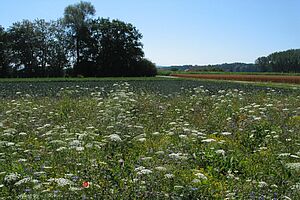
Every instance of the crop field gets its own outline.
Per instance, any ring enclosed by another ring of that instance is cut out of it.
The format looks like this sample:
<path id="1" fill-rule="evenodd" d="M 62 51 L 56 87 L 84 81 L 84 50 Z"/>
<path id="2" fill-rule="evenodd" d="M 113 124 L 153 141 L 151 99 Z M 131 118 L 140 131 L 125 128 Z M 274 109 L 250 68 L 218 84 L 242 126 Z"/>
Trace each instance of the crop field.
<path id="1" fill-rule="evenodd" d="M 153 78 L 142 80 L 122 80 L 58 81 L 54 82 L 32 81 L 0 81 L 0 199 L 300 199 L 300 91 L 295 89 L 285 89 L 257 86 L 249 84 L 208 82 L 199 80 L 166 80 Z"/>
<path id="2" fill-rule="evenodd" d="M 300 76 L 294 75 L 295 76 L 289 75 L 261 75 L 241 74 L 221 74 L 223 73 L 217 74 L 218 73 L 214 74 L 172 74 L 172 76 L 186 78 L 192 78 L 209 79 L 213 79 L 230 80 L 245 81 L 264 82 L 270 82 L 289 83 L 300 84 Z"/>

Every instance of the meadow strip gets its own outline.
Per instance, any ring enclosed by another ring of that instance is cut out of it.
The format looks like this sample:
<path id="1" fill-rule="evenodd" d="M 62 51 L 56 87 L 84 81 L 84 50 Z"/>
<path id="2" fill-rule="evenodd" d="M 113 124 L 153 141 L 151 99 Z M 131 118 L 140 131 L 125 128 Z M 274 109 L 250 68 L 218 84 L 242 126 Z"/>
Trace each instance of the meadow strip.
<path id="1" fill-rule="evenodd" d="M 229 80 L 247 81 L 260 82 L 272 82 L 285 83 L 289 83 L 300 84 L 300 76 L 290 76 L 270 75 L 239 75 L 221 74 L 172 74 L 171 76 L 177 77 L 188 78 L 210 79 Z"/>
<path id="2" fill-rule="evenodd" d="M 150 82 L 120 82 L 90 83 L 78 82 L 60 85 L 47 83 L 42 91 L 35 87 L 26 88 L 26 83 L 4 84 L 2 93 L 5 97 L 0 100 L 0 197 L 7 199 L 252 199 L 299 199 L 300 151 L 300 94 L 295 91 L 291 92 L 272 88 L 252 88 L 247 85 L 224 83 L 220 84 L 186 80 Z M 52 89 L 55 95 L 35 95 L 41 92 L 47 93 L 54 85 L 59 88 Z M 168 87 L 163 88 L 162 83 Z"/>

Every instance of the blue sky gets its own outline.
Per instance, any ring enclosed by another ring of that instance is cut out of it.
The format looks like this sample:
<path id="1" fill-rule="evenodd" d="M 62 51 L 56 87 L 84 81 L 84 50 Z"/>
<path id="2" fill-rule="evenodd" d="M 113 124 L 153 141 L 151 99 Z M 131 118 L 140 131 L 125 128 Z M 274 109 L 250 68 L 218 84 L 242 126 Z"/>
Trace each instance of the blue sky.
<path id="1" fill-rule="evenodd" d="M 236 62 L 245 62 L 249 63 L 254 62 L 256 58 L 277 51 L 285 50 L 293 48 L 300 48 L 300 0 L 89 0 L 95 7 L 97 12 L 95 16 L 115 18 L 134 24 L 144 36 L 142 40 L 146 57 L 159 65 L 200 64 L 210 64 Z M 7 28 L 14 22 L 24 19 L 31 19 L 42 18 L 47 20 L 56 19 L 63 16 L 64 9 L 67 5 L 79 2 L 74 0 L 1 0 L 0 5 L 0 25 Z"/>

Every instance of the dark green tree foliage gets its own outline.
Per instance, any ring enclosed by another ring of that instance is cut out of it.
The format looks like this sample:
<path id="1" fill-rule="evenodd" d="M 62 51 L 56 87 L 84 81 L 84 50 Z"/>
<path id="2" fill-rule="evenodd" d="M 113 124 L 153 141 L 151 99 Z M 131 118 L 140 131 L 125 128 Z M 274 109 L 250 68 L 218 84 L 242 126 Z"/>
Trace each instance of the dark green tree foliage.
<path id="1" fill-rule="evenodd" d="M 22 20 L 24 21 L 15 23 L 10 27 L 9 32 L 10 47 L 12 51 L 12 60 L 14 67 L 15 71 L 21 71 L 23 75 L 28 77 L 31 76 L 37 76 L 38 71 L 37 66 L 37 52 L 35 46 L 36 48 L 37 42 L 37 38 L 35 37 L 33 23 L 27 20 Z"/>
<path id="2" fill-rule="evenodd" d="M 52 22 L 47 22 L 44 20 L 35 20 L 33 23 L 27 20 L 23 20 L 25 21 L 14 23 L 10 28 L 8 33 L 10 40 L 10 48 L 12 52 L 12 62 L 14 66 L 14 70 L 18 72 L 18 76 L 23 77 L 47 77 L 63 76 L 63 72 L 64 68 L 68 66 L 67 53 L 65 46 L 65 42 L 64 29 L 61 29 L 60 21 Z"/>
<path id="3" fill-rule="evenodd" d="M 261 57 L 257 59 L 255 63 L 263 69 L 263 71 L 285 72 L 300 72 L 300 49 L 292 49 L 287 51 L 277 52 L 273 53 L 266 57 Z"/>
<path id="4" fill-rule="evenodd" d="M 83 51 L 85 47 L 84 45 L 84 41 L 88 40 L 89 36 L 88 31 L 89 23 L 91 19 L 91 18 L 95 13 L 96 12 L 94 7 L 91 3 L 87 2 L 82 2 L 82 0 L 79 4 L 70 5 L 65 8 L 64 15 L 64 23 L 66 27 L 70 29 L 73 45 L 73 51 L 76 52 L 76 62 L 77 66 L 81 61 L 81 57 L 83 57 Z"/>
<path id="5" fill-rule="evenodd" d="M 2 78 L 11 76 L 10 75 L 9 57 L 8 41 L 7 34 L 4 29 L 4 28 L 0 26 L 0 77 Z"/>
<path id="6" fill-rule="evenodd" d="M 142 37 L 142 35 L 132 24 L 123 22 L 118 20 L 112 20 L 106 19 L 100 18 L 102 19 L 93 20 L 90 32 L 92 33 L 90 42 L 89 43 L 90 48 L 89 57 L 86 57 L 84 61 L 88 63 L 92 62 L 91 66 L 95 66 L 92 71 L 96 69 L 97 73 L 96 76 L 139 76 L 144 74 L 139 71 L 139 67 L 143 68 L 141 64 L 144 54 L 143 49 L 142 51 L 143 46 L 140 40 Z M 85 62 L 81 67 L 84 68 L 86 64 Z"/>
<path id="7" fill-rule="evenodd" d="M 95 9 L 91 3 L 84 2 L 83 2 L 66 7 L 63 18 L 56 21 L 52 21 L 48 22 L 42 19 L 38 19 L 33 21 L 25 20 L 15 23 L 6 31 L 0 27 L 0 77 L 6 77 L 10 76 L 19 77 L 57 77 L 67 75 L 90 77 L 88 76 L 154 76 L 156 73 L 156 68 L 154 64 L 144 58 L 143 46 L 141 42 L 142 35 L 132 24 L 123 22 L 119 20 L 113 20 L 100 18 L 96 19 L 92 19 L 95 13 Z"/>
<path id="8" fill-rule="evenodd" d="M 46 72 L 47 76 L 52 77 L 57 77 L 64 76 L 64 71 L 65 69 L 70 67 L 70 63 L 68 59 L 68 47 L 69 43 L 66 30 L 63 28 L 63 24 L 61 19 L 56 21 L 52 21 L 50 24 L 49 29 L 49 40 L 47 44 L 48 48 L 47 54 L 48 60 L 47 70 Z"/>
<path id="9" fill-rule="evenodd" d="M 154 63 L 153 63 L 147 59 L 143 58 L 140 60 L 136 61 L 134 65 L 133 64 L 132 76 L 145 76 L 145 73 L 148 76 L 155 76 L 157 73 L 157 69 Z"/>

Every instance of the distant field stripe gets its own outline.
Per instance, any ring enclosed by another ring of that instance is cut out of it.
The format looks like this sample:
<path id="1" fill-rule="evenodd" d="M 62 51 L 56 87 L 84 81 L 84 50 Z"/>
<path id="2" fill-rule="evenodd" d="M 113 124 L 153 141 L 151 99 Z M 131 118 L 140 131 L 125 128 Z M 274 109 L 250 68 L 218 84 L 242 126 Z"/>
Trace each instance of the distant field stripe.
<path id="1" fill-rule="evenodd" d="M 172 74 L 172 76 L 186 78 L 191 78 L 210 79 L 230 80 L 246 81 L 263 82 L 272 82 L 285 83 L 289 83 L 300 84 L 300 77 L 298 76 L 283 76 L 277 75 L 279 76 L 271 75 L 238 75 L 218 74 Z"/>

